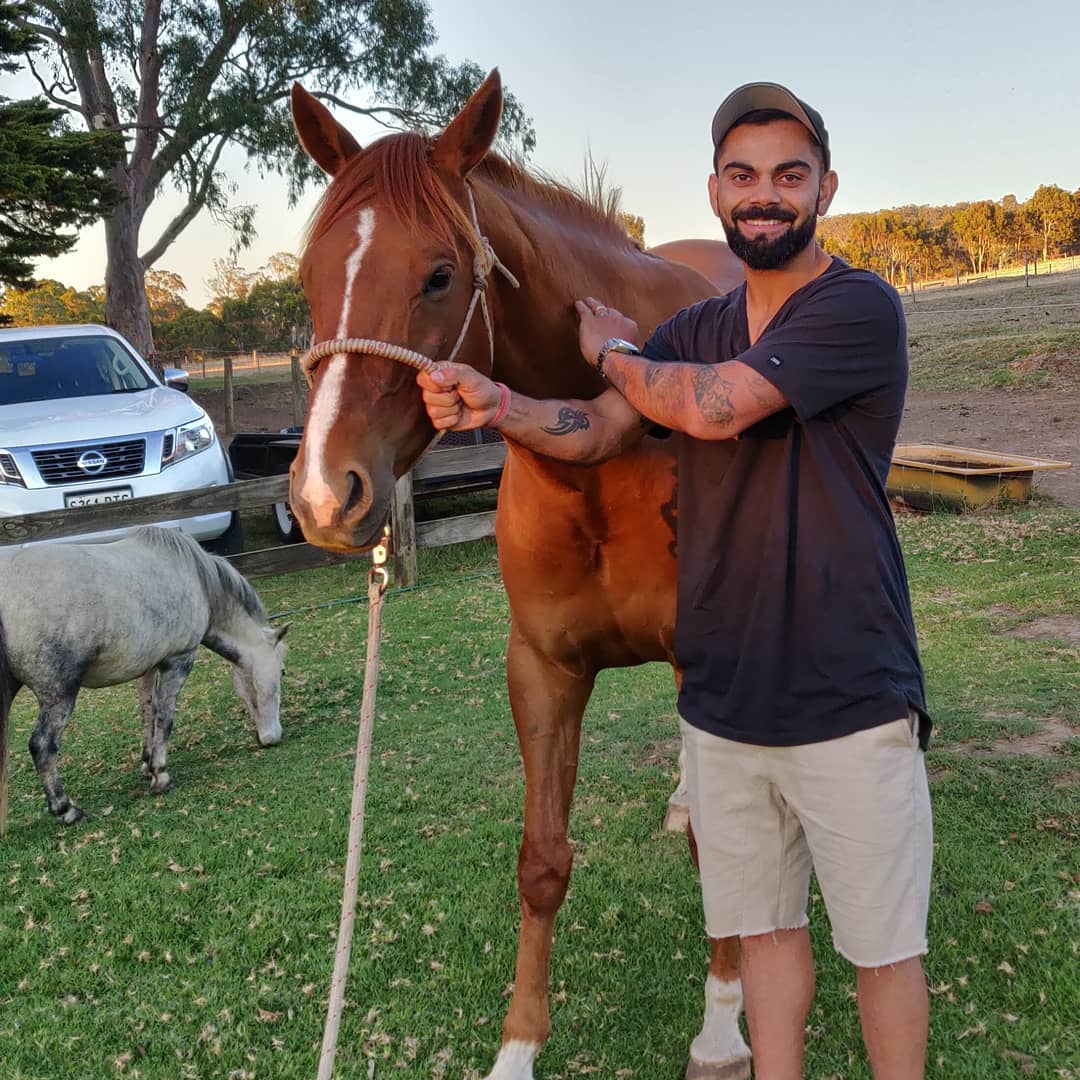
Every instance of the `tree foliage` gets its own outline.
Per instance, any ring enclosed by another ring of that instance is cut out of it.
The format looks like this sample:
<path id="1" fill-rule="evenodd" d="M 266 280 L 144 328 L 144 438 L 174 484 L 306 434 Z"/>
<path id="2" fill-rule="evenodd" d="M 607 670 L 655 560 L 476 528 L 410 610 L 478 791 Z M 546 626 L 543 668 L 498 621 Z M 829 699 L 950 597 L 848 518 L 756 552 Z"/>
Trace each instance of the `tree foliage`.
<path id="1" fill-rule="evenodd" d="M 237 250 L 253 238 L 254 207 L 237 199 L 238 189 L 220 164 L 227 146 L 239 147 L 260 176 L 272 171 L 286 175 L 294 199 L 316 175 L 315 166 L 298 149 L 287 106 L 288 90 L 297 79 L 324 99 L 395 128 L 445 123 L 485 74 L 474 62 L 453 65 L 431 51 L 437 39 L 426 0 L 150 0 L 134 6 L 127 0 L 26 0 L 29 14 L 19 25 L 46 41 L 47 58 L 25 50 L 25 59 L 51 102 L 78 115 L 89 129 L 124 133 L 125 157 L 110 173 L 124 197 L 107 222 L 107 319 L 145 352 L 153 350 L 142 278 L 197 215 L 205 209 L 230 230 Z M 508 145 L 527 152 L 534 144 L 533 126 L 514 97 L 508 95 L 501 131 Z M 182 207 L 156 238 L 141 235 L 147 210 L 170 185 L 182 194 Z"/>
<path id="2" fill-rule="evenodd" d="M 57 256 L 73 248 L 79 236 L 69 230 L 87 225 L 102 217 L 116 203 L 119 193 L 103 173 L 122 153 L 122 144 L 116 134 L 73 132 L 67 128 L 64 111 L 39 98 L 15 101 L 0 97 L 0 285 L 30 286 L 36 260 Z M 34 53 L 41 41 L 21 24 L 28 6 L 0 0 L 0 71 L 14 71 L 19 66 L 10 57 Z"/>
<path id="3" fill-rule="evenodd" d="M 906 284 L 909 271 L 922 281 L 954 274 L 963 266 L 973 275 L 1024 261 L 1024 257 L 1045 259 L 1080 249 L 1080 197 L 1054 185 L 1042 185 L 1025 204 L 1008 194 L 996 203 L 990 200 L 946 206 L 908 206 L 868 213 L 839 215 L 821 220 L 818 232 L 827 250 L 859 266 L 874 270 L 895 285 Z"/>

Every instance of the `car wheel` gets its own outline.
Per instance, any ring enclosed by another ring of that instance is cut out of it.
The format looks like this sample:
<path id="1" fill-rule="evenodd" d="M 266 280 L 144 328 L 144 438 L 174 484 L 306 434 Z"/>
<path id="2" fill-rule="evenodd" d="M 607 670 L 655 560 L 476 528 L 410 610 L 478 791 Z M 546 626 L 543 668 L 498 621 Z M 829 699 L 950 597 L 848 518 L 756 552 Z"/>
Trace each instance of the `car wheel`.
<path id="1" fill-rule="evenodd" d="M 203 544 L 204 548 L 212 553 L 225 556 L 241 553 L 244 547 L 244 533 L 242 521 L 238 511 L 232 511 L 229 525 L 225 532 L 218 537 Z"/>
<path id="2" fill-rule="evenodd" d="M 287 543 L 299 543 L 304 542 L 305 538 L 299 525 L 293 515 L 287 501 L 273 503 L 272 511 L 275 527 L 280 538 Z"/>

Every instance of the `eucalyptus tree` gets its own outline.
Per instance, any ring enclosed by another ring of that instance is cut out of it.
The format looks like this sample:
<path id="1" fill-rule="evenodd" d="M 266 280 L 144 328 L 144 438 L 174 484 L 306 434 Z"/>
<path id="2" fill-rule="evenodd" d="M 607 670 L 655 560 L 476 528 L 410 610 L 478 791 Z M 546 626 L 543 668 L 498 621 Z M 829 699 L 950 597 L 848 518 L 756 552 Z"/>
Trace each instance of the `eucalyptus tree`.
<path id="1" fill-rule="evenodd" d="M 234 253 L 253 239 L 255 209 L 222 164 L 227 147 L 238 148 L 261 177 L 272 171 L 287 176 L 292 201 L 315 179 L 313 165 L 297 150 L 287 106 L 288 91 L 296 79 L 334 106 L 366 115 L 390 127 L 436 126 L 453 114 L 485 73 L 471 61 L 456 66 L 431 51 L 437 38 L 425 0 L 95 0 L 28 0 L 23 26 L 46 42 L 46 55 L 24 54 L 45 95 L 56 105 L 78 115 L 89 130 L 122 132 L 126 152 L 109 173 L 123 198 L 106 220 L 106 319 L 149 356 L 154 351 L 144 276 L 199 214 L 206 210 L 230 232 Z M 532 124 L 512 95 L 503 116 L 504 145 L 527 154 L 535 142 Z M 142 235 L 148 209 L 171 186 L 182 195 L 180 208 L 157 236 Z"/>

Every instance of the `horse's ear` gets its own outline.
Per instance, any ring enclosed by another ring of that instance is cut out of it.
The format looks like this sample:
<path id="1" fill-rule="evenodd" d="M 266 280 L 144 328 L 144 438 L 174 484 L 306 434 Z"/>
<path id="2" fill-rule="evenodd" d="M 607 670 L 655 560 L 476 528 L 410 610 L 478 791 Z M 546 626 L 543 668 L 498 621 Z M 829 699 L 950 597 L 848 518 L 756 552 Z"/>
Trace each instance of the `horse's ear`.
<path id="1" fill-rule="evenodd" d="M 361 150 L 359 143 L 333 116 L 327 108 L 298 83 L 294 83 L 291 92 L 291 107 L 294 124 L 300 144 L 309 156 L 329 175 L 336 175 L 346 161 Z"/>
<path id="2" fill-rule="evenodd" d="M 287 623 L 275 629 L 275 640 L 278 644 L 284 639 L 292 623 Z"/>
<path id="3" fill-rule="evenodd" d="M 495 141 L 502 113 L 503 95 L 500 75 L 497 68 L 492 70 L 462 109 L 438 138 L 432 151 L 432 162 L 463 178 L 484 158 Z"/>

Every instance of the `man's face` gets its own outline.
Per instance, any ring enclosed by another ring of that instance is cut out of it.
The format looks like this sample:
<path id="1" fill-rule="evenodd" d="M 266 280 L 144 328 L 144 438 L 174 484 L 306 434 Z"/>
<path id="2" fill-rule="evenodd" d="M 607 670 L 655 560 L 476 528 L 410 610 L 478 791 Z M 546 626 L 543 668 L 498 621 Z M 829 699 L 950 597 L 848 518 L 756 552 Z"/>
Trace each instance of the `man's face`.
<path id="1" fill-rule="evenodd" d="M 820 153 L 806 129 L 797 121 L 784 119 L 760 125 L 745 124 L 734 127 L 726 136 L 717 155 L 716 171 L 709 179 L 710 202 L 721 221 L 731 250 L 754 270 L 778 270 L 807 248 L 815 234 L 817 216 L 826 212 L 836 189 L 836 173 L 823 173 Z"/>

